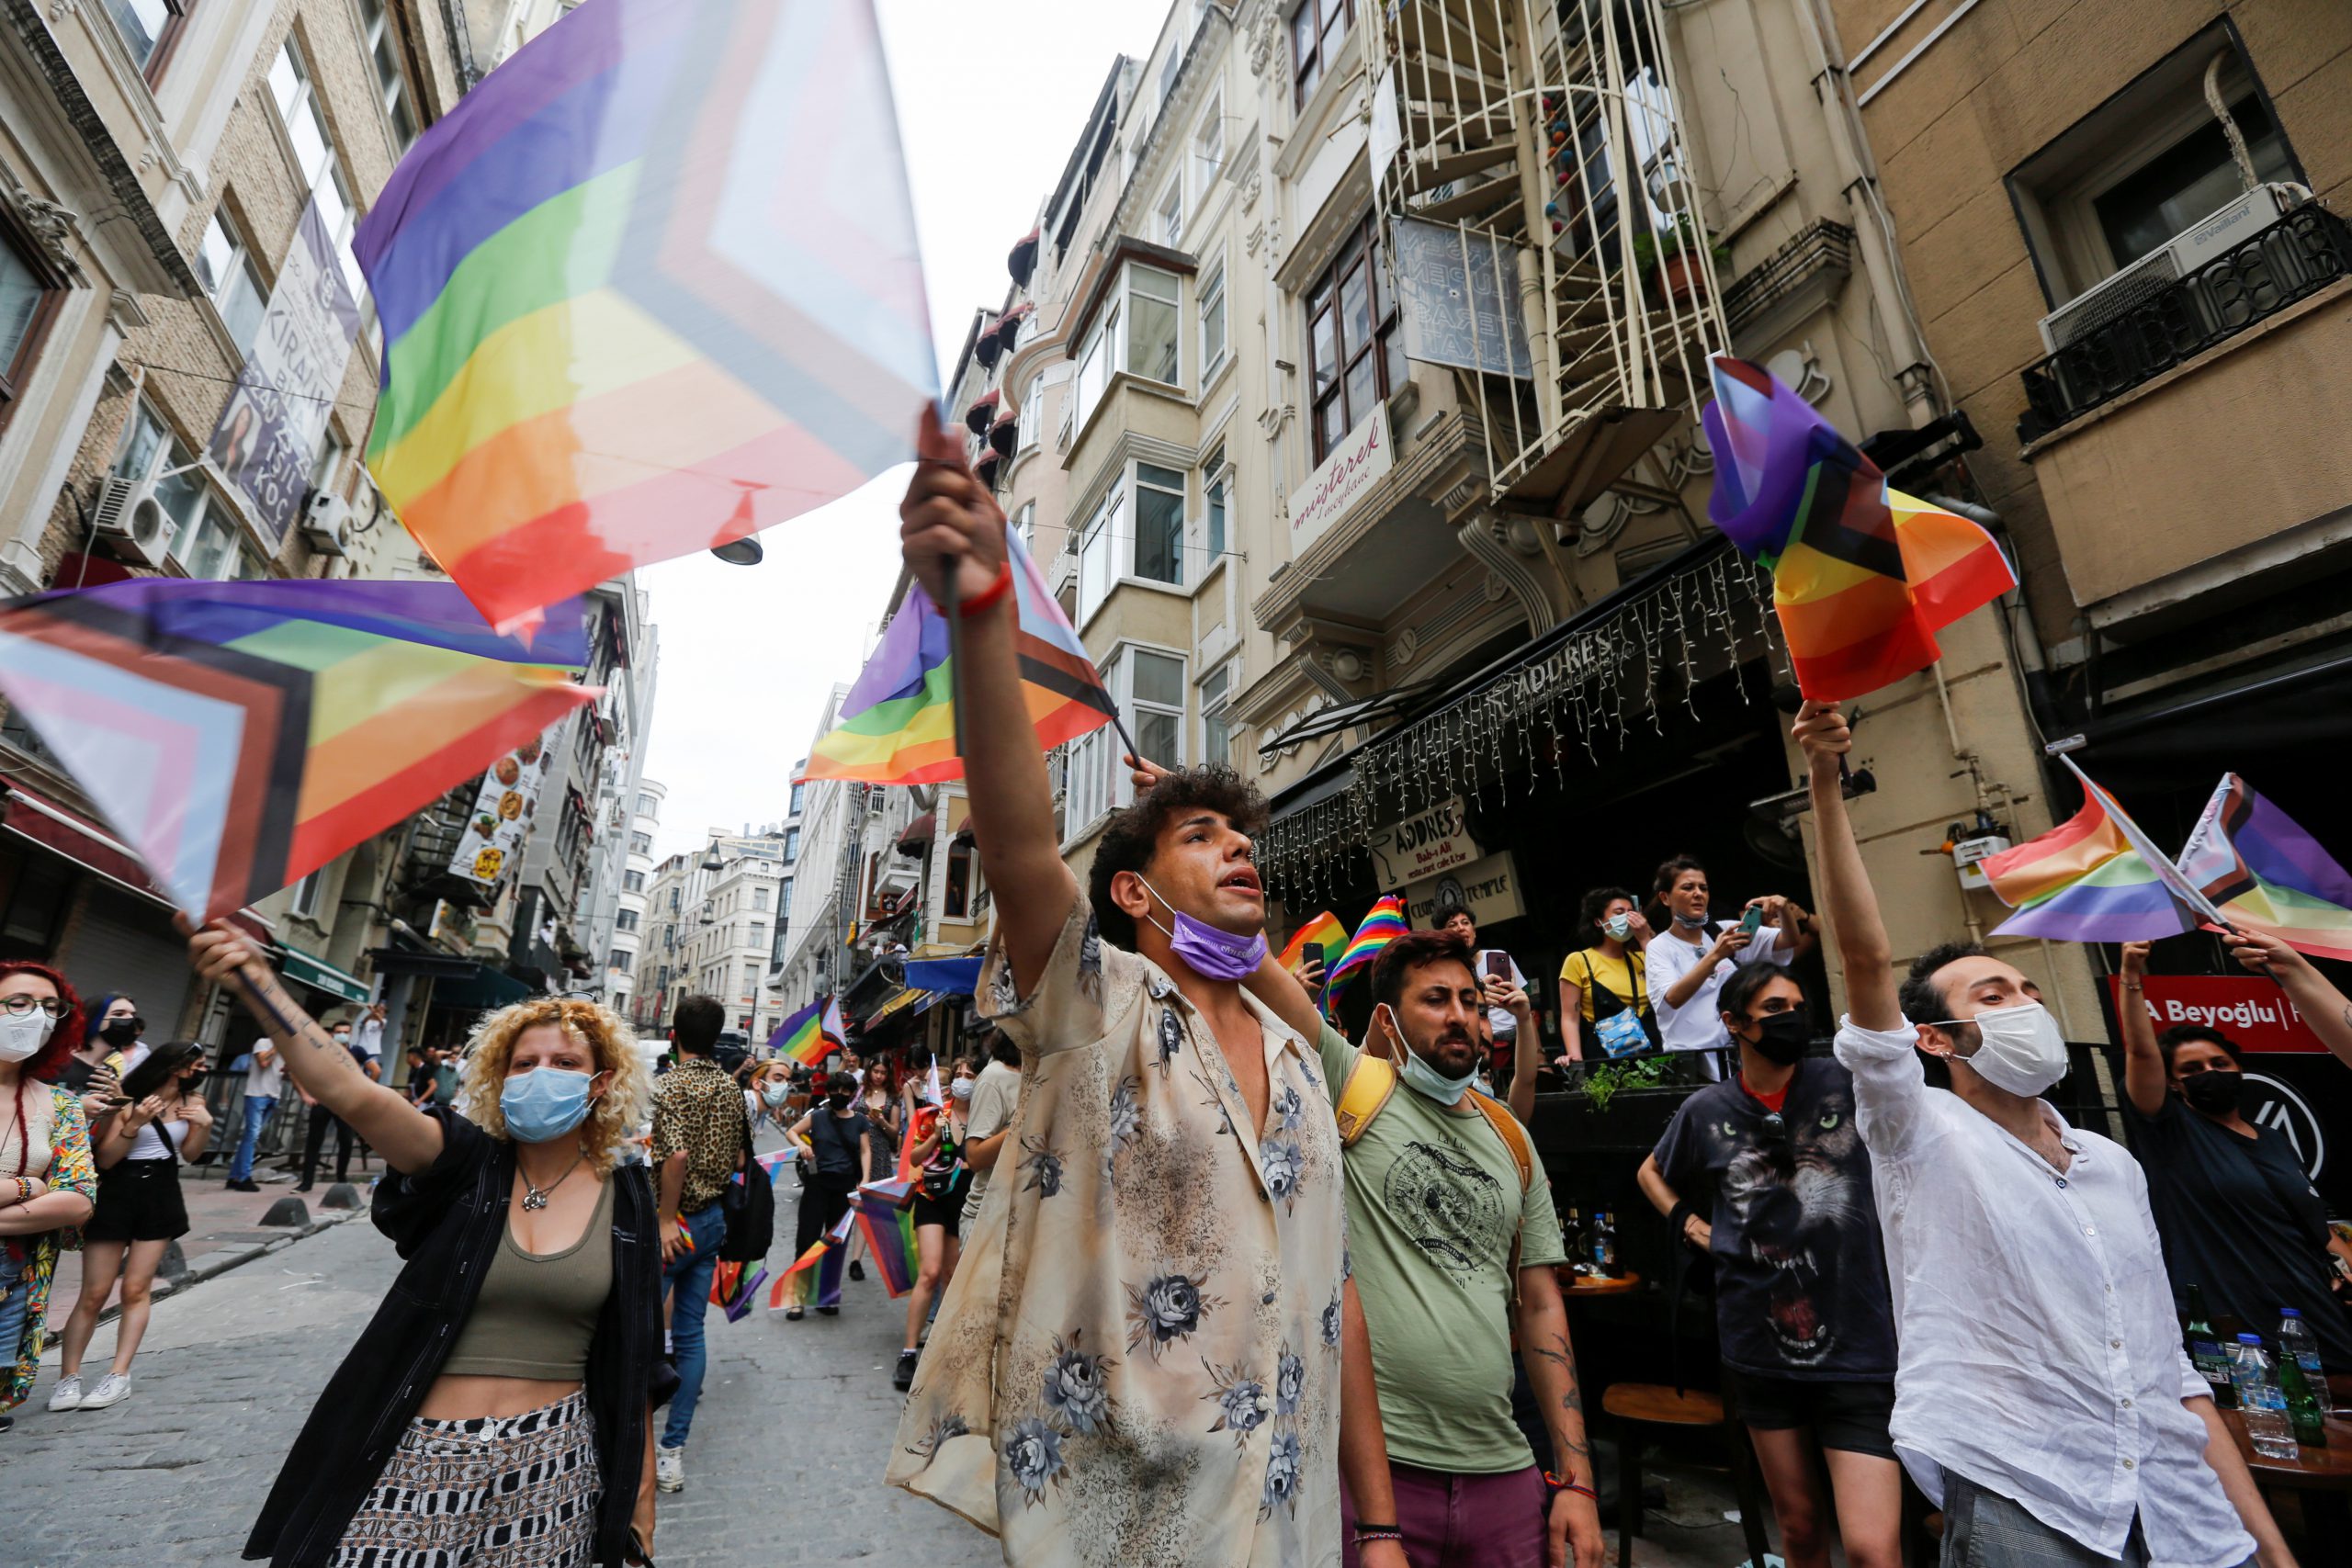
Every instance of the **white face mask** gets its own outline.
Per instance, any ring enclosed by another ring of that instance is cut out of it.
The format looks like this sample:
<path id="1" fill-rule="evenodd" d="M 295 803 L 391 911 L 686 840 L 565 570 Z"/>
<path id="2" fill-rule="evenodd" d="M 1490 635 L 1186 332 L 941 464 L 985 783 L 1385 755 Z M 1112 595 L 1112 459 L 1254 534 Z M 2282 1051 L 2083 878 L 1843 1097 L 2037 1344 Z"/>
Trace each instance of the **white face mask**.
<path id="1" fill-rule="evenodd" d="M 17 1062 L 28 1059 L 47 1045 L 58 1021 L 36 1006 L 22 1014 L 0 1012 L 0 1061 Z"/>
<path id="2" fill-rule="evenodd" d="M 1995 1086 L 2022 1097 L 2038 1097 L 2065 1076 L 2069 1066 L 2066 1043 L 2057 1021 L 2040 1001 L 2028 1002 L 1978 1012 L 1972 1020 L 1946 1021 L 1937 1026 L 1951 1029 L 1956 1021 L 1975 1024 L 1981 1042 L 1975 1052 L 1960 1059 Z"/>

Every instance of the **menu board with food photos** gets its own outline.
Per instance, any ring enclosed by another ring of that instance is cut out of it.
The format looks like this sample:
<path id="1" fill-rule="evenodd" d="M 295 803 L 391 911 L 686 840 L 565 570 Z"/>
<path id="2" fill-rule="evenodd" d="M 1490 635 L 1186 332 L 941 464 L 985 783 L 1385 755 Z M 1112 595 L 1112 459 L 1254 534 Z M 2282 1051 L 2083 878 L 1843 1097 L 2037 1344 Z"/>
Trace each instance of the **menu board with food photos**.
<path id="1" fill-rule="evenodd" d="M 548 735 L 542 735 L 500 758 L 483 775 L 464 831 L 449 861 L 448 871 L 487 888 L 494 888 L 521 854 L 552 759 Z"/>

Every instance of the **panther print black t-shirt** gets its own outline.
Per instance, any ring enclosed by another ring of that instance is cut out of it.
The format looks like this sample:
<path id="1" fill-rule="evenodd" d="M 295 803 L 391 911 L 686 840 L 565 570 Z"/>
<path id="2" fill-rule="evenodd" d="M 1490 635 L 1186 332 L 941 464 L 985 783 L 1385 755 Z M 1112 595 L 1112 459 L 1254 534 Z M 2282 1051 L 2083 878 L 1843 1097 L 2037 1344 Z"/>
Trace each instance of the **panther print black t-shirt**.
<path id="1" fill-rule="evenodd" d="M 1867 1152 L 1856 1126 L 1852 1079 L 1836 1061 L 1808 1058 L 1797 1064 L 1777 1117 L 1736 1078 L 1708 1086 L 1685 1101 L 1653 1153 L 1662 1176 L 1712 1227 L 1722 1359 L 1736 1371 L 1763 1377 L 1821 1381 L 1892 1380 L 1897 1364 L 1890 1295 Z"/>

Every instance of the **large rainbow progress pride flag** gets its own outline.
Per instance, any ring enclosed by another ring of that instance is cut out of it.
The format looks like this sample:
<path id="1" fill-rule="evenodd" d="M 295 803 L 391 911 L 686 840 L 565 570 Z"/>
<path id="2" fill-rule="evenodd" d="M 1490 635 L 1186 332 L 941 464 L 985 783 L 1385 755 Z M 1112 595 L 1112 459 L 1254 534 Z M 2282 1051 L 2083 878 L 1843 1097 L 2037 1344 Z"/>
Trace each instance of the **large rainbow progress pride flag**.
<path id="1" fill-rule="evenodd" d="M 576 8 L 499 66 L 421 139 L 394 173 L 353 241 L 382 321 L 383 381 L 368 463 L 401 519 L 494 624 L 503 625 L 627 569 L 731 541 L 832 500 L 911 456 L 915 422 L 938 383 L 903 158 L 871 0 L 600 0 Z"/>
<path id="2" fill-rule="evenodd" d="M 219 917 L 288 886 L 517 750 L 534 748 L 547 727 L 600 694 L 573 681 L 588 652 L 581 604 L 554 606 L 532 643 L 494 634 L 462 593 L 447 584 L 417 581 L 195 581 L 157 576 L 0 604 L 0 688 L 143 862 L 160 887 L 193 917 Z"/>
<path id="3" fill-rule="evenodd" d="M 1741 552 L 1772 570 L 1775 604 L 1800 687 L 1806 696 L 1833 702 L 1864 694 L 1930 665 L 1941 655 L 1934 634 L 2017 585 L 2016 577 L 1992 537 L 1978 525 L 1889 488 L 1882 472 L 1799 396 L 1759 366 L 1723 355 L 1710 360 L 1715 397 L 1701 412 L 1716 467 L 1709 516 Z"/>

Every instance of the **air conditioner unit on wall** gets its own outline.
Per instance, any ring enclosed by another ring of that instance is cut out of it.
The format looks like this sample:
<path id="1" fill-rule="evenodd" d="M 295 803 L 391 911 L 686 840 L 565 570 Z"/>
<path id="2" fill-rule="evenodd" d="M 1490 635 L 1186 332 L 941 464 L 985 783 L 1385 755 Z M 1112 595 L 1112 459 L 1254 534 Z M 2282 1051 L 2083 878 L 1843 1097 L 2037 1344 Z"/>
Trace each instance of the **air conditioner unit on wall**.
<path id="1" fill-rule="evenodd" d="M 351 512 L 346 503 L 333 492 L 314 491 L 304 507 L 301 525 L 304 536 L 316 553 L 342 558 L 347 554 L 350 536 Z"/>
<path id="2" fill-rule="evenodd" d="M 2077 296 L 2042 319 L 2039 327 L 2046 353 L 2054 354 L 2126 313 L 2166 287 L 2241 244 L 2290 210 L 2312 199 L 2310 188 L 2291 183 L 2271 183 L 2256 186 L 2140 259 Z"/>
<path id="3" fill-rule="evenodd" d="M 136 479 L 109 474 L 102 483 L 93 520 L 94 533 L 110 542 L 119 557 L 130 563 L 158 570 L 164 566 L 173 525 L 157 500 L 155 478 Z"/>

